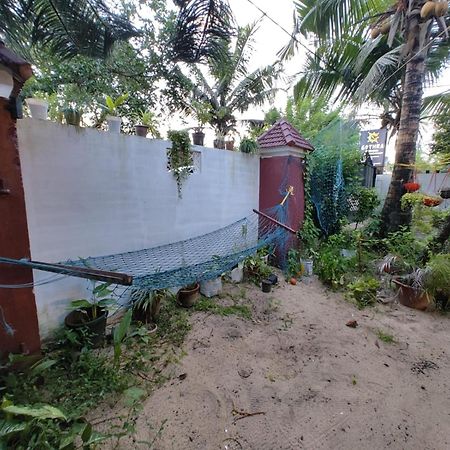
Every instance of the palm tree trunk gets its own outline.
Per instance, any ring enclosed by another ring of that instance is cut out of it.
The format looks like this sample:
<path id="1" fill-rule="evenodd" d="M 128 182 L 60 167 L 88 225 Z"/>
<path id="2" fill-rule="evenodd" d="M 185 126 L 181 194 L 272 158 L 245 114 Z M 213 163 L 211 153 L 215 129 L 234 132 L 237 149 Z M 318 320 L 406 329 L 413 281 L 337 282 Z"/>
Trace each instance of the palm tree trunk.
<path id="1" fill-rule="evenodd" d="M 416 156 L 416 144 L 419 127 L 420 111 L 422 103 L 426 51 L 420 51 L 418 19 L 414 16 L 409 22 L 407 34 L 405 41 L 415 40 L 407 58 L 406 73 L 403 85 L 403 91 L 400 124 L 395 147 L 396 154 L 394 168 L 387 196 L 381 214 L 381 234 L 385 236 L 390 232 L 396 231 L 402 226 L 409 226 L 411 219 L 411 210 L 401 211 L 401 197 L 405 192 L 403 184 L 411 179 L 413 173 Z"/>

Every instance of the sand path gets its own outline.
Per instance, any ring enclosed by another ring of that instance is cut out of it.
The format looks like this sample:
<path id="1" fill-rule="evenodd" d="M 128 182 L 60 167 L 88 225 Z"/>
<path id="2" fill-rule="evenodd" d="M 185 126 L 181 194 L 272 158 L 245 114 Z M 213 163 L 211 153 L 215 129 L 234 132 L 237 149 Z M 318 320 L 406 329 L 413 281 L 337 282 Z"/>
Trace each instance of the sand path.
<path id="1" fill-rule="evenodd" d="M 249 285 L 242 303 L 251 304 L 254 310 L 254 321 L 248 321 L 235 317 L 222 317 L 198 312 L 192 316 L 193 328 L 185 343 L 186 354 L 176 369 L 178 375 L 187 374 L 168 382 L 147 399 L 137 425 L 139 439 L 153 440 L 155 428 L 166 422 L 153 447 L 160 450 L 221 449 L 270 450 L 279 449 L 450 449 L 450 400 L 449 319 L 437 314 L 419 312 L 395 304 L 378 306 L 359 311 L 338 294 L 327 293 L 317 280 L 311 279 L 308 284 L 289 285 L 284 282 L 268 295 Z M 396 343 L 385 343 L 376 336 L 379 329 L 394 336 Z M 353 329 L 344 325 L 351 319 L 356 319 L 359 326 Z M 234 293 L 242 287 L 227 286 Z M 236 413 L 261 413 L 248 416 Z M 140 448 L 136 442 L 132 448 Z"/>

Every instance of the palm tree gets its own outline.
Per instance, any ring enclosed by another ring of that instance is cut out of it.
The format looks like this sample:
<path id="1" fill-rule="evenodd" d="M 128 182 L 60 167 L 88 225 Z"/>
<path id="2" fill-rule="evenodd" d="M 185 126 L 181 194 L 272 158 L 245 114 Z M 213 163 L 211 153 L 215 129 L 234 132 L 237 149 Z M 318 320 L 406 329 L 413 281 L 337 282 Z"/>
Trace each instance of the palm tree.
<path id="1" fill-rule="evenodd" d="M 135 29 L 125 17 L 111 12 L 103 0 L 3 0 L 0 4 L 0 35 L 4 36 L 10 45 L 19 50 L 21 54 L 28 56 L 30 47 L 37 45 L 45 46 L 52 53 L 67 59 L 78 54 L 96 57 L 105 57 L 116 40 L 125 40 L 137 34 Z"/>
<path id="2" fill-rule="evenodd" d="M 83 55 L 102 58 L 106 56 L 116 41 L 126 40 L 139 34 L 126 15 L 113 13 L 104 0 L 1 0 L 0 5 L 0 37 L 6 39 L 9 45 L 25 56 L 31 59 L 30 48 L 42 46 L 52 54 L 68 59 L 76 55 Z M 174 0 L 179 9 L 170 45 L 171 60 L 190 62 L 198 62 L 216 52 L 223 39 L 229 39 L 233 33 L 231 11 L 226 0 Z"/>
<path id="3" fill-rule="evenodd" d="M 274 82 L 278 75 L 280 67 L 276 64 L 263 67 L 249 73 L 248 68 L 251 59 L 253 36 L 257 28 L 256 23 L 242 27 L 238 27 L 235 45 L 233 46 L 228 39 L 223 40 L 214 56 L 207 58 L 208 75 L 204 74 L 198 64 L 190 64 L 187 68 L 188 73 L 184 74 L 181 67 L 177 66 L 174 72 L 174 78 L 181 91 L 168 89 L 167 94 L 175 96 L 174 103 L 178 109 L 188 114 L 195 114 L 195 105 L 199 102 L 207 106 L 209 114 L 209 122 L 215 130 L 218 135 L 224 136 L 234 129 L 236 122 L 235 112 L 245 112 L 251 105 L 261 105 L 275 94 Z"/>
<path id="4" fill-rule="evenodd" d="M 359 102 L 369 100 L 385 107 L 384 125 L 391 123 L 398 132 L 396 143 L 396 158 L 390 187 L 382 212 L 382 234 L 387 233 L 409 223 L 410 214 L 401 210 L 400 199 L 403 194 L 403 183 L 411 178 L 414 168 L 419 121 L 423 100 L 423 86 L 425 82 L 433 82 L 449 58 L 450 46 L 447 40 L 448 19 L 437 14 L 422 18 L 420 14 L 424 0 L 400 0 L 391 5 L 385 0 L 304 0 L 298 2 L 298 16 L 297 31 L 305 34 L 314 33 L 319 46 L 313 56 L 309 56 L 304 75 L 295 88 L 296 95 L 315 94 L 337 95 L 339 99 L 349 102 Z M 296 42 L 292 40 L 291 44 L 283 53 L 289 55 Z M 444 104 L 432 98 L 429 102 L 430 107 Z"/>

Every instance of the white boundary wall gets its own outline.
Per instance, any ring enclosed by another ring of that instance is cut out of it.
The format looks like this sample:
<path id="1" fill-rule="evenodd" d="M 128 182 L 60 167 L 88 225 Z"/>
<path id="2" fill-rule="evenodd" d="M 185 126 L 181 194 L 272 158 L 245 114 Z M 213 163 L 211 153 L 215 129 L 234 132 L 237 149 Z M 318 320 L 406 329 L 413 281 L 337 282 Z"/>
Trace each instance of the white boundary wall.
<path id="1" fill-rule="evenodd" d="M 104 255 L 147 248 L 196 236 L 212 231 L 249 215 L 253 208 L 258 208 L 259 194 L 259 157 L 223 150 L 195 147 L 199 153 L 198 171 L 190 176 L 183 186 L 183 199 L 178 198 L 175 178 L 168 172 L 166 150 L 171 146 L 169 141 L 146 139 L 134 136 L 116 135 L 91 129 L 71 127 L 48 121 L 26 119 L 18 121 L 18 134 L 32 258 L 39 261 L 55 262 L 82 257 Z M 36 299 L 41 336 L 44 337 L 64 319 L 70 300 L 87 296 L 88 281 L 72 278 L 35 288 Z M 52 274 L 34 271 L 35 281 L 47 278 Z"/>

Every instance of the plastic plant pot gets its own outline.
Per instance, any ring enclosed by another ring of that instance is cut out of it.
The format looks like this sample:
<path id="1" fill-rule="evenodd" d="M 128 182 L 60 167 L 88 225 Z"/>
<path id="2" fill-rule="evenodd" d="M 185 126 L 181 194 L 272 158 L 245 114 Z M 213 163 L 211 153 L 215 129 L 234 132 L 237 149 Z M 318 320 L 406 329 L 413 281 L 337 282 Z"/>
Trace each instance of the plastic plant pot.
<path id="1" fill-rule="evenodd" d="M 48 110 L 48 104 L 49 103 L 44 100 L 35 98 L 27 98 L 26 102 L 30 110 L 31 115 L 32 119 L 47 120 Z"/>

